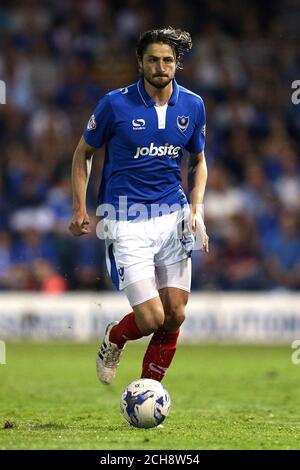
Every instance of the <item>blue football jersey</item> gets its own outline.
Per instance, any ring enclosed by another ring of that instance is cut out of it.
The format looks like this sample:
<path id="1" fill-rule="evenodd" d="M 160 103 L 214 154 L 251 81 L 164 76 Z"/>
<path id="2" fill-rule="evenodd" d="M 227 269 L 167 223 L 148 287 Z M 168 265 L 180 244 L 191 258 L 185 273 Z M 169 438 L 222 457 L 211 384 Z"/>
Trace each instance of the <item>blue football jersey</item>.
<path id="1" fill-rule="evenodd" d="M 126 202 L 128 210 L 132 205 L 143 204 L 148 208 L 152 205 L 161 205 L 186 204 L 187 200 L 181 185 L 181 163 L 184 148 L 191 153 L 198 153 L 204 149 L 205 141 L 205 109 L 201 97 L 179 85 L 173 79 L 173 93 L 168 103 L 164 106 L 157 106 L 153 99 L 145 91 L 143 78 L 137 82 L 127 87 L 110 92 L 102 98 L 90 119 L 83 135 L 86 143 L 96 148 L 106 144 L 106 152 L 101 185 L 99 192 L 99 204 L 111 204 L 116 210 L 116 217 L 119 218 L 120 212 L 124 213 L 124 206 L 120 211 L 120 199 Z M 134 218 L 127 213 L 126 218 Z"/>

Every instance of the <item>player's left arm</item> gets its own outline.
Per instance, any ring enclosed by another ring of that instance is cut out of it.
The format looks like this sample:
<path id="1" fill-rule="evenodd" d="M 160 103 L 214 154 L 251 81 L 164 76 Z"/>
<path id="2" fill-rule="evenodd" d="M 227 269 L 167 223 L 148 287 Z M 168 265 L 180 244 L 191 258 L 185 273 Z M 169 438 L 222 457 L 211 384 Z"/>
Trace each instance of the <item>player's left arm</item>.
<path id="1" fill-rule="evenodd" d="M 208 242 L 209 238 L 206 233 L 206 229 L 203 220 L 203 206 L 204 196 L 207 178 L 207 166 L 204 151 L 197 153 L 190 153 L 188 176 L 188 183 L 190 195 L 191 213 L 191 223 L 193 232 L 196 232 L 196 228 L 198 228 L 202 231 L 203 242 L 202 251 L 209 252 Z M 201 226 L 197 227 L 197 224 Z"/>

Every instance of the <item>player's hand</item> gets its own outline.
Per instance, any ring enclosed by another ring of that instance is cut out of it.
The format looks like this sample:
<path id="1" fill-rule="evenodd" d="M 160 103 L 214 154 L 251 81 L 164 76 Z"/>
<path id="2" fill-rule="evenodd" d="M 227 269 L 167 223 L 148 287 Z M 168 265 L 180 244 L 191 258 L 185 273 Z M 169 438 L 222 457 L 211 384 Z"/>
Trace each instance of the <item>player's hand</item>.
<path id="1" fill-rule="evenodd" d="M 203 245 L 201 249 L 203 251 L 207 253 L 209 252 L 209 237 L 205 231 L 203 243 Z"/>
<path id="2" fill-rule="evenodd" d="M 206 232 L 206 228 L 203 221 L 202 216 L 198 215 L 200 214 L 193 213 L 191 215 L 191 221 L 192 231 L 195 236 L 200 235 L 202 240 L 202 244 L 201 251 L 203 251 L 207 253 L 209 252 L 209 237 Z"/>
<path id="3" fill-rule="evenodd" d="M 73 217 L 69 226 L 69 229 L 71 233 L 75 236 L 81 236 L 90 233 L 90 229 L 88 227 L 89 223 L 90 223 L 88 214 L 87 213 L 83 213 L 85 214 L 73 212 Z"/>

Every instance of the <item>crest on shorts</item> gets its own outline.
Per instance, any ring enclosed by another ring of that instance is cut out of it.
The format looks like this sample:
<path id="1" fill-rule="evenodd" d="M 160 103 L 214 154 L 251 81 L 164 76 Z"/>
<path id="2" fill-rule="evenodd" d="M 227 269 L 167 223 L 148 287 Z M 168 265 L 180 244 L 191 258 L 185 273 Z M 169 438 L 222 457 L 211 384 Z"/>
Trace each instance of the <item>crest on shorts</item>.
<path id="1" fill-rule="evenodd" d="M 124 281 L 124 267 L 120 267 L 118 270 L 119 278 L 120 276 L 121 281 Z"/>
<path id="2" fill-rule="evenodd" d="M 183 132 L 188 128 L 189 122 L 189 117 L 187 116 L 177 116 L 177 125 L 180 131 Z"/>
<path id="3" fill-rule="evenodd" d="M 88 122 L 87 127 L 88 130 L 92 130 L 96 128 L 97 124 L 96 125 L 95 115 L 93 114 L 90 118 Z"/>

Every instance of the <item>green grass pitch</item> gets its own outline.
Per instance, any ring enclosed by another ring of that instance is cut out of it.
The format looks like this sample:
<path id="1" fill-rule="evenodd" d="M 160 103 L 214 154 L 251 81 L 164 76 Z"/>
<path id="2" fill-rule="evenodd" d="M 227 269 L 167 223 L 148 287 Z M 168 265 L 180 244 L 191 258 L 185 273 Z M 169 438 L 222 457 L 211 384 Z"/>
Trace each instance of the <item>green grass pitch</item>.
<path id="1" fill-rule="evenodd" d="M 7 343 L 7 365 L 0 365 L 0 449 L 166 449 L 300 449 L 300 366 L 291 365 L 291 347 L 180 345 L 164 383 L 171 395 L 172 403 L 171 412 L 162 429 L 136 429 L 126 424 L 119 411 L 119 398 L 124 387 L 139 376 L 145 343 L 129 343 L 123 356 L 115 382 L 110 386 L 102 386 L 96 378 L 95 365 L 96 344 L 71 344 L 53 343 L 37 344 L 25 343 Z"/>

